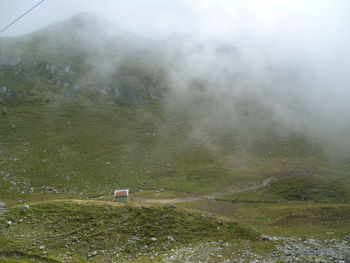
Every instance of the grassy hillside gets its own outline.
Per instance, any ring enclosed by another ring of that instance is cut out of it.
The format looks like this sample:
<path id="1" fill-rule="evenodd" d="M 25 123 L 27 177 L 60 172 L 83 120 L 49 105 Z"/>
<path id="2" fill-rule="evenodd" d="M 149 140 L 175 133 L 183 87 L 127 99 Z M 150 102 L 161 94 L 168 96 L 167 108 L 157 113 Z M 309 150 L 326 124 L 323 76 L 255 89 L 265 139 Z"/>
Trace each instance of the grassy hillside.
<path id="1" fill-rule="evenodd" d="M 316 140 L 295 131 L 291 131 L 272 114 L 255 96 L 227 97 L 219 98 L 208 92 L 208 84 L 199 79 L 194 81 L 185 93 L 170 88 L 173 83 L 162 58 L 149 48 L 150 44 L 129 33 L 117 28 L 109 32 L 99 31 L 107 22 L 88 14 L 81 14 L 65 21 L 25 36 L 0 39 L 0 159 L 0 181 L 3 186 L 0 191 L 0 197 L 8 199 L 34 198 L 31 194 L 95 195 L 99 193 L 108 193 L 116 187 L 130 187 L 134 189 L 158 189 L 162 188 L 200 194 L 209 193 L 261 182 L 269 178 L 276 178 L 272 185 L 260 190 L 254 198 L 248 193 L 249 198 L 233 196 L 232 200 L 249 200 L 261 196 L 265 200 L 316 200 L 345 201 L 348 197 L 348 159 L 345 155 L 339 162 L 325 154 L 324 149 Z M 68 26 L 70 27 L 69 35 L 53 42 Z M 91 27 L 101 38 L 95 39 L 89 37 Z M 232 106 L 232 112 L 220 106 L 221 102 Z M 292 181 L 295 189 L 284 187 Z"/>
<path id="2" fill-rule="evenodd" d="M 0 255 L 14 256 L 19 255 L 25 259 L 35 258 L 47 262 L 60 262 L 65 259 L 74 262 L 84 262 L 88 259 L 97 262 L 115 259 L 120 261 L 141 258 L 160 257 L 169 250 L 178 246 L 185 246 L 192 243 L 222 240 L 226 242 L 237 239 L 256 240 L 258 236 L 254 231 L 244 228 L 235 223 L 222 221 L 211 216 L 182 210 L 124 205 L 108 202 L 64 201 L 59 202 L 45 202 L 32 205 L 28 212 L 23 212 L 23 206 L 12 207 L 7 213 L 6 219 L 14 223 L 7 225 L 3 221 L 0 236 Z"/>
<path id="3" fill-rule="evenodd" d="M 214 139 L 208 145 L 196 140 L 189 140 L 191 133 L 191 123 L 183 121 L 179 126 L 178 119 L 165 118 L 160 105 L 154 104 L 149 106 L 133 107 L 110 103 L 98 104 L 82 99 L 68 99 L 57 96 L 50 98 L 54 101 L 59 100 L 59 105 L 53 102 L 41 103 L 27 103 L 14 106 L 1 106 L 0 134 L 1 156 L 0 170 L 2 186 L 0 196 L 5 199 L 20 199 L 31 198 L 32 194 L 38 193 L 93 196 L 99 193 L 110 193 L 114 188 L 127 187 L 134 189 L 158 189 L 163 188 L 195 193 L 209 193 L 243 185 L 249 185 L 254 181 L 258 183 L 269 177 L 280 179 L 261 191 L 269 191 L 273 200 L 284 199 L 346 201 L 348 197 L 348 184 L 347 177 L 322 160 L 310 154 L 299 156 L 294 155 L 294 147 L 305 146 L 302 142 L 286 141 L 280 146 L 275 142 L 265 142 L 265 151 L 283 146 L 284 152 L 270 156 L 253 149 L 244 152 L 240 149 L 228 149 L 229 144 L 237 142 L 232 138 L 223 137 Z M 288 188 L 292 179 L 295 190 Z M 247 194 L 254 199 L 258 196 Z"/>
<path id="4" fill-rule="evenodd" d="M 199 79 L 191 80 L 186 88 L 180 79 L 175 79 L 167 64 L 176 63 L 165 59 L 152 43 L 117 28 L 108 32 L 100 32 L 107 22 L 93 16 L 83 14 L 25 36 L 13 38 L 0 38 L 0 201 L 5 202 L 8 209 L 6 214 L 0 216 L 0 262 L 24 262 L 29 260 L 43 262 L 129 261 L 142 262 L 164 261 L 185 262 L 206 262 L 239 259 L 244 262 L 265 258 L 288 259 L 275 253 L 281 248 L 282 239 L 261 240 L 258 233 L 273 235 L 325 238 L 329 237 L 342 238 L 349 234 L 350 159 L 347 153 L 332 155 L 319 138 L 290 127 L 259 99 L 257 94 L 242 94 L 235 96 L 211 92 L 213 83 Z M 132 205 L 119 205 L 110 202 L 113 189 L 130 187 Z M 163 204 L 176 203 L 177 209 L 164 209 Z M 23 204 L 30 204 L 29 211 L 23 212 Z M 97 38 L 90 38 L 91 33 L 97 34 Z M 67 26 L 71 30 L 63 36 Z"/>

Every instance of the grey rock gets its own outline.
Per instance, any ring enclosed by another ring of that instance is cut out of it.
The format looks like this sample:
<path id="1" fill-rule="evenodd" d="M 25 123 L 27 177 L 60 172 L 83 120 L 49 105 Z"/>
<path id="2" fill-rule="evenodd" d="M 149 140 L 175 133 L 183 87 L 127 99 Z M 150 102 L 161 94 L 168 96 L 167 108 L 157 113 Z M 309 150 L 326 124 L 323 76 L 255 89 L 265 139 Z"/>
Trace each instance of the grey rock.
<path id="1" fill-rule="evenodd" d="M 23 212 L 27 212 L 29 209 L 29 205 L 24 205 L 23 210 Z"/>
<path id="2" fill-rule="evenodd" d="M 263 236 L 262 234 L 261 239 L 264 241 L 268 241 L 272 239 L 268 236 L 264 235 Z"/>
<path id="3" fill-rule="evenodd" d="M 11 90 L 9 89 L 5 86 L 1 87 L 0 88 L 0 93 L 4 94 L 11 93 Z"/>
<path id="4" fill-rule="evenodd" d="M 157 241 L 157 238 L 153 237 L 149 239 L 152 241 Z"/>
<path id="5" fill-rule="evenodd" d="M 2 202 L 0 202 L 0 210 L 1 208 L 4 209 L 6 208 L 6 204 Z"/>
<path id="6" fill-rule="evenodd" d="M 43 190 L 48 193 L 54 193 L 58 194 L 59 192 L 58 190 L 53 187 L 46 186 L 42 186 L 41 189 L 42 190 Z"/>
<path id="7" fill-rule="evenodd" d="M 7 54 L 0 54 L 0 65 L 5 65 L 14 66 L 20 63 L 21 61 L 21 59 L 17 57 Z"/>
<path id="8" fill-rule="evenodd" d="M 350 263 L 350 255 L 346 257 L 344 261 L 344 263 Z"/>
<path id="9" fill-rule="evenodd" d="M 46 70 L 50 71 L 52 75 L 53 74 L 56 72 L 57 68 L 57 66 L 52 64 L 51 65 L 49 64 L 46 65 Z"/>
<path id="10" fill-rule="evenodd" d="M 177 207 L 173 204 L 168 204 L 163 208 L 168 209 L 174 209 Z"/>
<path id="11" fill-rule="evenodd" d="M 69 65 L 64 67 L 64 71 L 67 73 L 71 73 L 71 67 Z"/>
<path id="12" fill-rule="evenodd" d="M 99 253 L 96 251 L 91 252 L 93 253 L 88 254 L 88 256 L 86 257 L 90 258 L 94 257 Z"/>

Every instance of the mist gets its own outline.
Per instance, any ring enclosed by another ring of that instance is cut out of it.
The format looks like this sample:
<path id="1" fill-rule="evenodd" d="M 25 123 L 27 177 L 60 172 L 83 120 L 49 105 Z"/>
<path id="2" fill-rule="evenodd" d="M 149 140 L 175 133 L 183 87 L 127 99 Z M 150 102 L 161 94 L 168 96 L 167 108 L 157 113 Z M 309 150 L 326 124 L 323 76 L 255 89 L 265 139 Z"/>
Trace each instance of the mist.
<path id="1" fill-rule="evenodd" d="M 194 33 L 174 36 L 168 40 L 172 56 L 168 57 L 170 67 L 172 88 L 167 105 L 172 113 L 178 110 L 188 112 L 194 125 L 192 137 L 207 141 L 213 132 L 235 131 L 241 136 L 250 138 L 253 133 L 257 141 L 267 134 L 280 136 L 301 135 L 314 142 L 320 143 L 325 151 L 333 155 L 349 154 L 350 142 L 348 135 L 350 131 L 350 91 L 348 87 L 350 78 L 347 72 L 350 68 L 350 56 L 348 50 L 350 35 L 345 29 L 349 22 L 345 15 L 346 10 L 350 10 L 348 4 L 342 1 L 311 1 L 306 3 L 302 1 L 238 1 L 234 2 L 220 1 L 213 3 L 209 1 L 198 1 L 190 8 L 198 17 Z M 200 94 L 192 88 L 200 86 Z"/>
<path id="2" fill-rule="evenodd" d="M 349 48 L 350 44 L 349 19 L 350 4 L 346 1 L 314 0 L 308 1 L 244 0 L 230 1 L 223 0 L 167 1 L 153 0 L 107 1 L 73 1 L 47 2 L 24 21 L 6 34 L 17 35 L 38 29 L 45 25 L 83 11 L 95 13 L 133 35 L 127 40 L 138 44 L 129 50 L 128 55 L 138 49 L 139 55 L 146 63 L 157 61 L 167 72 L 168 89 L 163 106 L 169 117 L 175 114 L 186 115 L 187 120 L 193 127 L 189 139 L 208 141 L 213 133 L 218 134 L 235 133 L 251 142 L 266 135 L 287 137 L 296 134 L 320 143 L 326 151 L 338 155 L 350 151 L 350 94 L 349 83 L 350 55 Z M 112 52 L 98 58 L 87 58 L 88 62 L 99 72 L 103 71 L 107 78 L 117 70 L 120 60 Z M 102 48 L 101 41 L 110 41 L 111 24 L 104 24 L 96 29 L 90 31 L 84 37 Z M 11 1 L 8 7 L 17 12 Z"/>

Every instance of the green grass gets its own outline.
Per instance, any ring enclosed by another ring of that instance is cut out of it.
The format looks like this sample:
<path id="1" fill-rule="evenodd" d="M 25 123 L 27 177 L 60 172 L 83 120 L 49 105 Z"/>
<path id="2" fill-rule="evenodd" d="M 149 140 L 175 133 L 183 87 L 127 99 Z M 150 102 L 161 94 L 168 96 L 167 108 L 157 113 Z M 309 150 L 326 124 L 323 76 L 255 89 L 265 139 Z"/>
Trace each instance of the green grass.
<path id="1" fill-rule="evenodd" d="M 72 35 L 73 41 L 65 42 L 69 39 L 66 35 L 54 45 L 50 42 L 53 33 L 47 29 L 32 35 L 11 39 L 0 39 L 0 52 L 20 57 L 22 62 L 16 66 L 0 66 L 0 86 L 5 86 L 12 92 L 1 95 L 3 101 L 0 105 L 0 172 L 0 198 L 8 203 L 14 200 L 35 200 L 47 192 L 47 187 L 55 188 L 63 198 L 71 196 L 85 197 L 109 193 L 115 188 L 125 188 L 151 190 L 164 189 L 197 194 L 204 194 L 236 187 L 241 187 L 289 172 L 306 170 L 317 173 L 321 169 L 327 170 L 331 175 L 341 173 L 345 166 L 331 162 L 317 143 L 299 134 L 280 135 L 277 131 L 287 129 L 272 117 L 270 112 L 254 98 L 236 98 L 234 104 L 240 126 L 227 128 L 227 113 L 216 107 L 220 101 L 205 93 L 206 85 L 198 80 L 193 83 L 188 94 L 172 94 L 169 90 L 169 82 L 166 70 L 156 58 L 149 57 L 142 59 L 137 55 L 124 54 L 120 59 L 118 66 L 114 63 L 107 73 L 83 59 L 91 43 L 82 46 L 79 39 Z M 297 191 L 277 186 L 268 193 L 258 193 L 257 197 L 263 201 L 268 201 L 276 197 L 285 200 L 296 198 L 321 198 L 324 192 L 331 193 L 332 189 L 324 187 L 310 197 Z M 344 187 L 325 199 L 343 200 L 347 198 L 348 187 Z M 231 197 L 235 201 L 250 200 L 253 195 Z M 108 60 L 116 49 L 110 49 L 111 54 L 102 57 Z M 298 184 L 307 190 L 315 186 Z M 68 65 L 73 72 L 66 71 Z M 318 178 L 313 178 L 318 186 Z"/>
<path id="2" fill-rule="evenodd" d="M 3 186 L 0 191 L 0 197 L 8 201 L 35 198 L 31 194 L 43 194 L 46 190 L 42 187 L 54 187 L 63 195 L 80 195 L 87 196 L 102 193 L 110 193 L 114 188 L 127 187 L 138 189 L 164 189 L 195 193 L 208 193 L 239 184 L 247 185 L 254 181 L 258 182 L 267 177 L 277 177 L 294 169 L 319 170 L 320 161 L 316 159 L 288 157 L 260 157 L 253 154 L 243 156 L 236 152 L 226 151 L 219 142 L 213 149 L 204 145 L 185 142 L 188 132 L 185 124 L 176 128 L 176 135 L 168 130 L 175 131 L 168 126 L 176 125 L 176 120 L 166 119 L 159 106 L 133 107 L 110 104 L 97 104 L 84 100 L 69 100 L 58 97 L 52 100 L 62 100 L 58 106 L 54 102 L 27 104 L 16 106 L 0 106 L 3 113 L 0 122 L 0 145 L 1 149 L 0 180 Z M 347 197 L 342 193 L 348 188 L 339 188 L 339 192 L 334 198 L 338 200 Z M 327 169 L 331 174 L 335 171 Z"/>
<path id="3" fill-rule="evenodd" d="M 249 229 L 254 228 L 264 234 L 326 237 L 342 237 L 349 232 L 349 209 L 350 193 L 349 158 L 346 154 L 340 158 L 331 158 L 314 139 L 290 130 L 256 99 L 244 97 L 219 99 L 206 91 L 207 85 L 199 80 L 193 81 L 185 94 L 169 88 L 170 82 L 165 67 L 152 55 L 140 57 L 138 52 L 123 53 L 119 46 L 106 46 L 102 49 L 89 42 L 83 45 L 73 28 L 70 34 L 58 39 L 56 34 L 45 30 L 32 35 L 11 39 L 0 39 L 0 52 L 21 57 L 21 63 L 14 66 L 0 66 L 0 87 L 7 86 L 7 92 L 0 92 L 0 199 L 10 207 L 6 218 L 15 222 L 8 228 L 5 220 L 1 221 L 0 248 L 0 262 L 19 262 L 23 260 L 47 262 L 61 261 L 68 250 L 67 261 L 85 262 L 87 253 L 103 250 L 111 252 L 122 248 L 122 258 L 146 263 L 151 260 L 148 256 L 135 257 L 138 251 L 147 251 L 151 248 L 164 253 L 175 246 L 188 246 L 210 240 L 222 239 L 234 241 L 238 247 L 244 247 L 244 241 L 253 242 L 260 249 L 256 233 Z M 90 198 L 108 200 L 115 188 L 131 188 L 131 200 L 184 198 L 220 192 L 232 192 L 213 200 L 204 200 L 193 203 L 176 204 L 181 208 L 191 208 L 226 217 L 219 229 L 216 216 L 206 216 L 181 209 L 165 210 L 160 206 L 121 206 L 104 202 L 86 201 Z M 226 107 L 217 107 L 222 104 L 233 105 L 234 119 Z M 29 212 L 22 213 L 23 203 L 32 203 Z M 269 178 L 272 182 L 264 187 L 253 188 Z M 168 243 L 168 235 L 176 236 L 175 243 Z M 124 55 L 117 64 L 114 59 L 120 52 Z M 47 254 L 43 254 L 38 245 L 45 245 Z M 157 236 L 157 242 L 150 242 L 151 236 Z M 81 199 L 80 203 L 65 199 Z M 99 261 L 103 255 L 97 255 L 94 260 Z M 5 254 L 12 259 L 1 259 Z M 154 260 L 163 260 L 159 254 Z M 67 72 L 67 65 L 73 71 Z M 269 249 L 262 245 L 261 250 Z"/>
<path id="4" fill-rule="evenodd" d="M 259 233 L 274 236 L 297 236 L 305 238 L 309 237 L 320 238 L 342 238 L 350 233 L 350 204 L 320 203 L 309 202 L 259 203 L 239 203 L 208 201 L 202 201 L 190 204 L 184 204 L 181 206 L 202 210 L 216 214 L 220 214 L 228 218 L 230 218 L 247 226 L 257 230 Z"/>
<path id="5" fill-rule="evenodd" d="M 141 250 L 144 255 L 157 252 L 164 253 L 175 246 L 193 243 L 219 240 L 230 241 L 237 239 L 256 240 L 258 236 L 254 231 L 242 227 L 236 223 L 227 221 L 218 221 L 217 217 L 195 213 L 180 209 L 165 209 L 161 207 L 155 207 L 124 205 L 110 202 L 90 201 L 71 201 L 65 200 L 32 204 L 28 212 L 23 212 L 23 205 L 10 208 L 6 216 L 6 221 L 1 221 L 1 235 L 6 236 L 7 242 L 3 242 L 0 250 L 0 254 L 9 256 L 23 253 L 24 257 L 44 256 L 38 246 L 45 246 L 45 259 L 61 261 L 64 253 L 68 251 L 73 255 L 72 263 L 86 258 L 87 254 L 95 251 L 105 250 L 104 257 L 113 257 L 116 250 L 124 257 L 131 255 L 135 256 Z M 7 220 L 14 223 L 10 226 L 6 225 Z M 157 241 L 152 241 L 150 237 L 156 237 Z"/>
<path id="6" fill-rule="evenodd" d="M 184 143 L 176 143 L 171 146 L 153 126 L 163 121 L 157 110 L 150 107 L 141 109 L 112 105 L 97 106 L 93 104 L 74 100 L 61 105 L 57 108 L 51 104 L 23 105 L 15 107 L 3 107 L 4 115 L 0 122 L 0 144 L 2 150 L 0 168 L 3 174 L 11 174 L 8 178 L 4 175 L 0 179 L 5 187 L 1 189 L 0 196 L 10 199 L 22 197 L 17 195 L 23 191 L 28 194 L 32 186 L 35 192 L 40 192 L 42 186 L 51 186 L 62 192 L 77 194 L 81 192 L 86 195 L 98 191 L 110 191 L 117 187 L 126 187 L 152 189 L 163 187 L 179 189 L 186 191 L 210 191 L 220 173 L 225 174 L 215 160 L 210 165 L 201 157 L 209 154 L 205 151 L 201 151 L 201 156 L 197 156 L 198 150 L 189 156 L 192 162 L 192 166 L 188 165 L 186 161 L 177 157 L 187 150 L 181 148 Z M 179 187 L 179 176 L 183 185 Z M 211 171 L 207 171 L 207 167 L 212 167 Z M 12 185 L 11 181 L 16 182 L 16 186 Z M 179 141 L 181 137 L 173 139 Z M 154 131 L 157 135 L 153 136 Z"/>
<path id="7" fill-rule="evenodd" d="M 263 205 L 249 206 L 245 207 L 241 206 L 236 210 L 236 214 L 232 216 L 238 220 L 245 220 L 249 225 L 253 225 L 258 231 L 273 235 L 282 235 L 308 237 L 312 236 L 320 238 L 339 237 L 344 237 L 350 233 L 350 223 L 349 219 L 350 209 L 350 205 L 326 204 L 289 204 Z"/>
<path id="8" fill-rule="evenodd" d="M 0 263 L 28 263 L 28 261 L 18 260 L 12 259 L 0 258 Z"/>
<path id="9" fill-rule="evenodd" d="M 288 175 L 275 179 L 267 186 L 254 190 L 236 193 L 221 197 L 220 200 L 235 202 L 266 203 L 297 201 L 308 201 L 323 202 L 327 203 L 331 202 L 348 203 L 350 200 L 350 178 L 347 176 L 332 175 L 319 173 L 312 174 L 312 173 L 307 172 L 303 175 L 298 175 L 298 173 Z"/>

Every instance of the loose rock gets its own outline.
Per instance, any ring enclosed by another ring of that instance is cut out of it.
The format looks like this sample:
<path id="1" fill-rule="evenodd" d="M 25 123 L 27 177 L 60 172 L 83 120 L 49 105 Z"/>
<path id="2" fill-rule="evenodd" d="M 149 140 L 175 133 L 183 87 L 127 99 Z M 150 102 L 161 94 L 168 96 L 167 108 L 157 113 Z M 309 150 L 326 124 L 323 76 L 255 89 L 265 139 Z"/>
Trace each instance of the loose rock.
<path id="1" fill-rule="evenodd" d="M 29 205 L 25 205 L 23 208 L 23 212 L 27 212 L 29 209 Z"/>
<path id="2" fill-rule="evenodd" d="M 173 204 L 168 204 L 163 208 L 168 209 L 174 209 L 177 207 Z"/>

